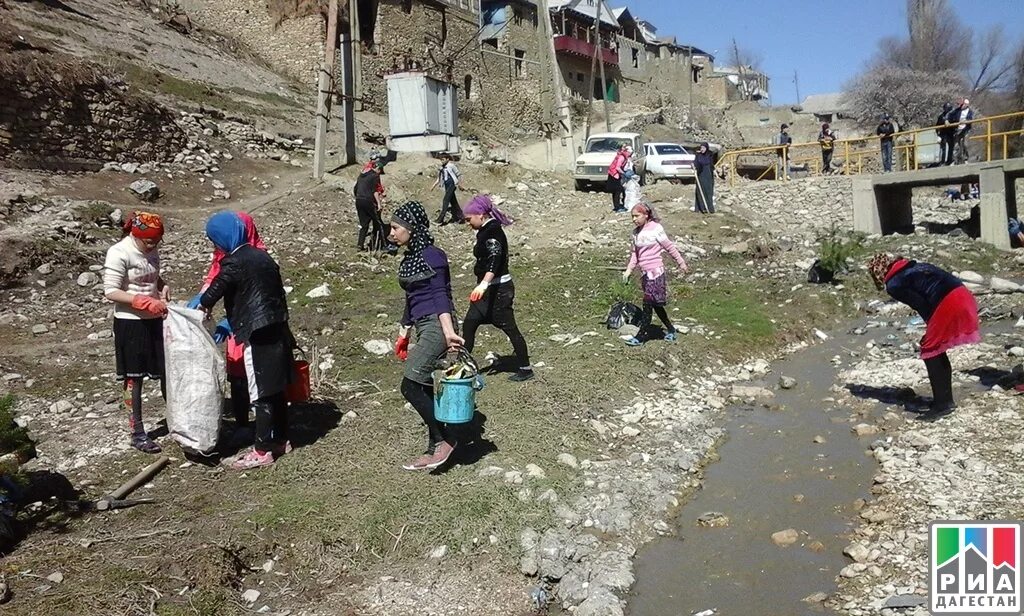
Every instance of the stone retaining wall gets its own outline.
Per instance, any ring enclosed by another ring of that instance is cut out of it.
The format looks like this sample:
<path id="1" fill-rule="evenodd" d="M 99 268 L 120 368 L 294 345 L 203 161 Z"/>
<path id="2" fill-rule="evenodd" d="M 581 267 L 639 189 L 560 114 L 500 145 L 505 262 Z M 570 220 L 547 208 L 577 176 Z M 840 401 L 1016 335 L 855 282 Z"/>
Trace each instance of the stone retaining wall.
<path id="1" fill-rule="evenodd" d="M 10 64 L 0 63 L 0 90 L 7 93 L 0 105 L 0 162 L 11 166 L 57 168 L 72 168 L 77 165 L 113 161 L 162 161 L 170 159 L 186 145 L 186 136 L 176 124 L 174 114 L 160 105 L 129 93 L 123 84 L 107 80 L 93 66 L 76 60 L 52 58 L 48 56 L 44 59 L 32 58 L 24 70 L 5 70 Z"/>

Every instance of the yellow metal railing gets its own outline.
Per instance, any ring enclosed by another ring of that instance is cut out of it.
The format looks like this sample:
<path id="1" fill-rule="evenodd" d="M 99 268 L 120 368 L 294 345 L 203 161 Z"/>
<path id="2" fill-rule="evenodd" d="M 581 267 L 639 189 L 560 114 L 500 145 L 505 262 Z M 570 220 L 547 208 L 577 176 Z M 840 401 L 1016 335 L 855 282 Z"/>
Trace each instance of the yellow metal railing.
<path id="1" fill-rule="evenodd" d="M 789 169 L 785 170 L 781 177 L 776 177 L 779 166 L 779 149 L 784 150 L 788 161 L 787 167 L 805 167 L 810 174 L 820 174 L 822 165 L 821 147 L 818 142 L 793 143 L 787 146 L 767 145 L 728 151 L 721 155 L 715 166 L 720 172 L 724 171 L 730 184 L 738 177 L 740 166 L 761 171 L 754 179 L 788 179 Z M 982 162 L 1009 158 L 1010 138 L 1024 135 L 1024 110 L 1010 113 L 971 119 L 972 131 L 979 134 L 968 135 L 968 141 L 976 143 L 984 142 L 984 155 Z M 877 172 L 881 165 L 881 138 L 876 135 L 866 137 L 838 140 L 834 142 L 833 159 L 833 173 L 848 175 Z M 915 152 L 918 147 L 938 144 L 930 141 L 919 143 L 918 135 L 933 132 L 942 126 L 931 126 L 922 128 L 894 132 L 893 168 L 897 170 L 915 170 L 921 168 Z M 1014 120 L 1021 120 L 1021 128 L 996 131 L 993 124 L 1000 121 L 1015 124 Z M 994 143 L 1000 156 L 993 156 Z M 979 126 L 984 126 L 984 134 L 978 131 Z"/>

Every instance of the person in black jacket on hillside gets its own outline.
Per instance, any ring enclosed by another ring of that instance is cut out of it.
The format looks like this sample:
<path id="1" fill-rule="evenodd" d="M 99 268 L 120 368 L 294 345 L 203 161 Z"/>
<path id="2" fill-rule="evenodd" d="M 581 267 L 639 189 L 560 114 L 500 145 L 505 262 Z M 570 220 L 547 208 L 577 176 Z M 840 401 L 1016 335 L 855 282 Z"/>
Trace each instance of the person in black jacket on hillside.
<path id="1" fill-rule="evenodd" d="M 368 165 L 369 169 L 362 172 L 355 183 L 353 191 L 359 223 L 359 229 L 357 239 L 357 248 L 361 251 L 367 250 L 365 243 L 366 238 L 369 232 L 371 250 L 385 248 L 384 227 L 381 217 L 381 212 L 383 205 L 384 190 L 380 177 L 384 172 L 384 162 L 380 159 L 375 159 Z"/>
<path id="2" fill-rule="evenodd" d="M 470 295 L 471 304 L 463 323 L 464 348 L 471 353 L 474 347 L 476 332 L 480 325 L 491 324 L 500 329 L 507 335 L 513 347 L 517 361 L 517 372 L 509 378 L 513 381 L 525 381 L 533 378 L 534 373 L 530 363 L 527 344 L 517 325 L 513 308 L 515 289 L 508 267 L 509 255 L 508 241 L 502 227 L 511 224 L 511 220 L 495 206 L 488 195 L 478 195 L 469 203 L 464 212 L 471 227 L 476 230 L 475 259 L 474 270 L 478 283 Z"/>
<path id="3" fill-rule="evenodd" d="M 237 342 L 244 345 L 244 358 L 250 398 L 255 414 L 255 444 L 253 449 L 235 459 L 230 465 L 234 470 L 245 470 L 269 465 L 289 451 L 286 390 L 293 380 L 294 360 L 292 353 L 295 343 L 288 324 L 289 317 L 286 296 L 277 263 L 266 252 L 247 243 L 245 225 L 235 212 L 225 211 L 214 215 L 207 221 L 206 234 L 216 247 L 225 252 L 220 271 L 200 298 L 200 306 L 208 312 L 223 297 L 229 325 Z"/>

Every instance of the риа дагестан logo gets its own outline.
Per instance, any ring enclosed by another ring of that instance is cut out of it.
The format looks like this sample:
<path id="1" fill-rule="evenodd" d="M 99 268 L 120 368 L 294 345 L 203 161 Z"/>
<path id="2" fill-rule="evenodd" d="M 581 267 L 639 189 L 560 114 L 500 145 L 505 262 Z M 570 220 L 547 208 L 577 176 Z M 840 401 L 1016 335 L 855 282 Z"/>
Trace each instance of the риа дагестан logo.
<path id="1" fill-rule="evenodd" d="M 934 614 L 1020 614 L 1022 609 L 1020 582 L 1020 522 L 932 522 L 930 529 L 930 611 Z"/>

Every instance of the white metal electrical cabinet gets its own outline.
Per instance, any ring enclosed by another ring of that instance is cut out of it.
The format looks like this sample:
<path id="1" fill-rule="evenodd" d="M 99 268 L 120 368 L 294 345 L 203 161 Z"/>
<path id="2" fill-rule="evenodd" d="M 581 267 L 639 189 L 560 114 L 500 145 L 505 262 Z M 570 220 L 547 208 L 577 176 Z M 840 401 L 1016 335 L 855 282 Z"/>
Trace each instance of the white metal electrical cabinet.
<path id="1" fill-rule="evenodd" d="M 385 76 L 387 87 L 389 130 L 388 146 L 395 151 L 432 151 L 459 152 L 458 126 L 457 86 L 432 78 L 421 72 L 403 72 Z"/>

